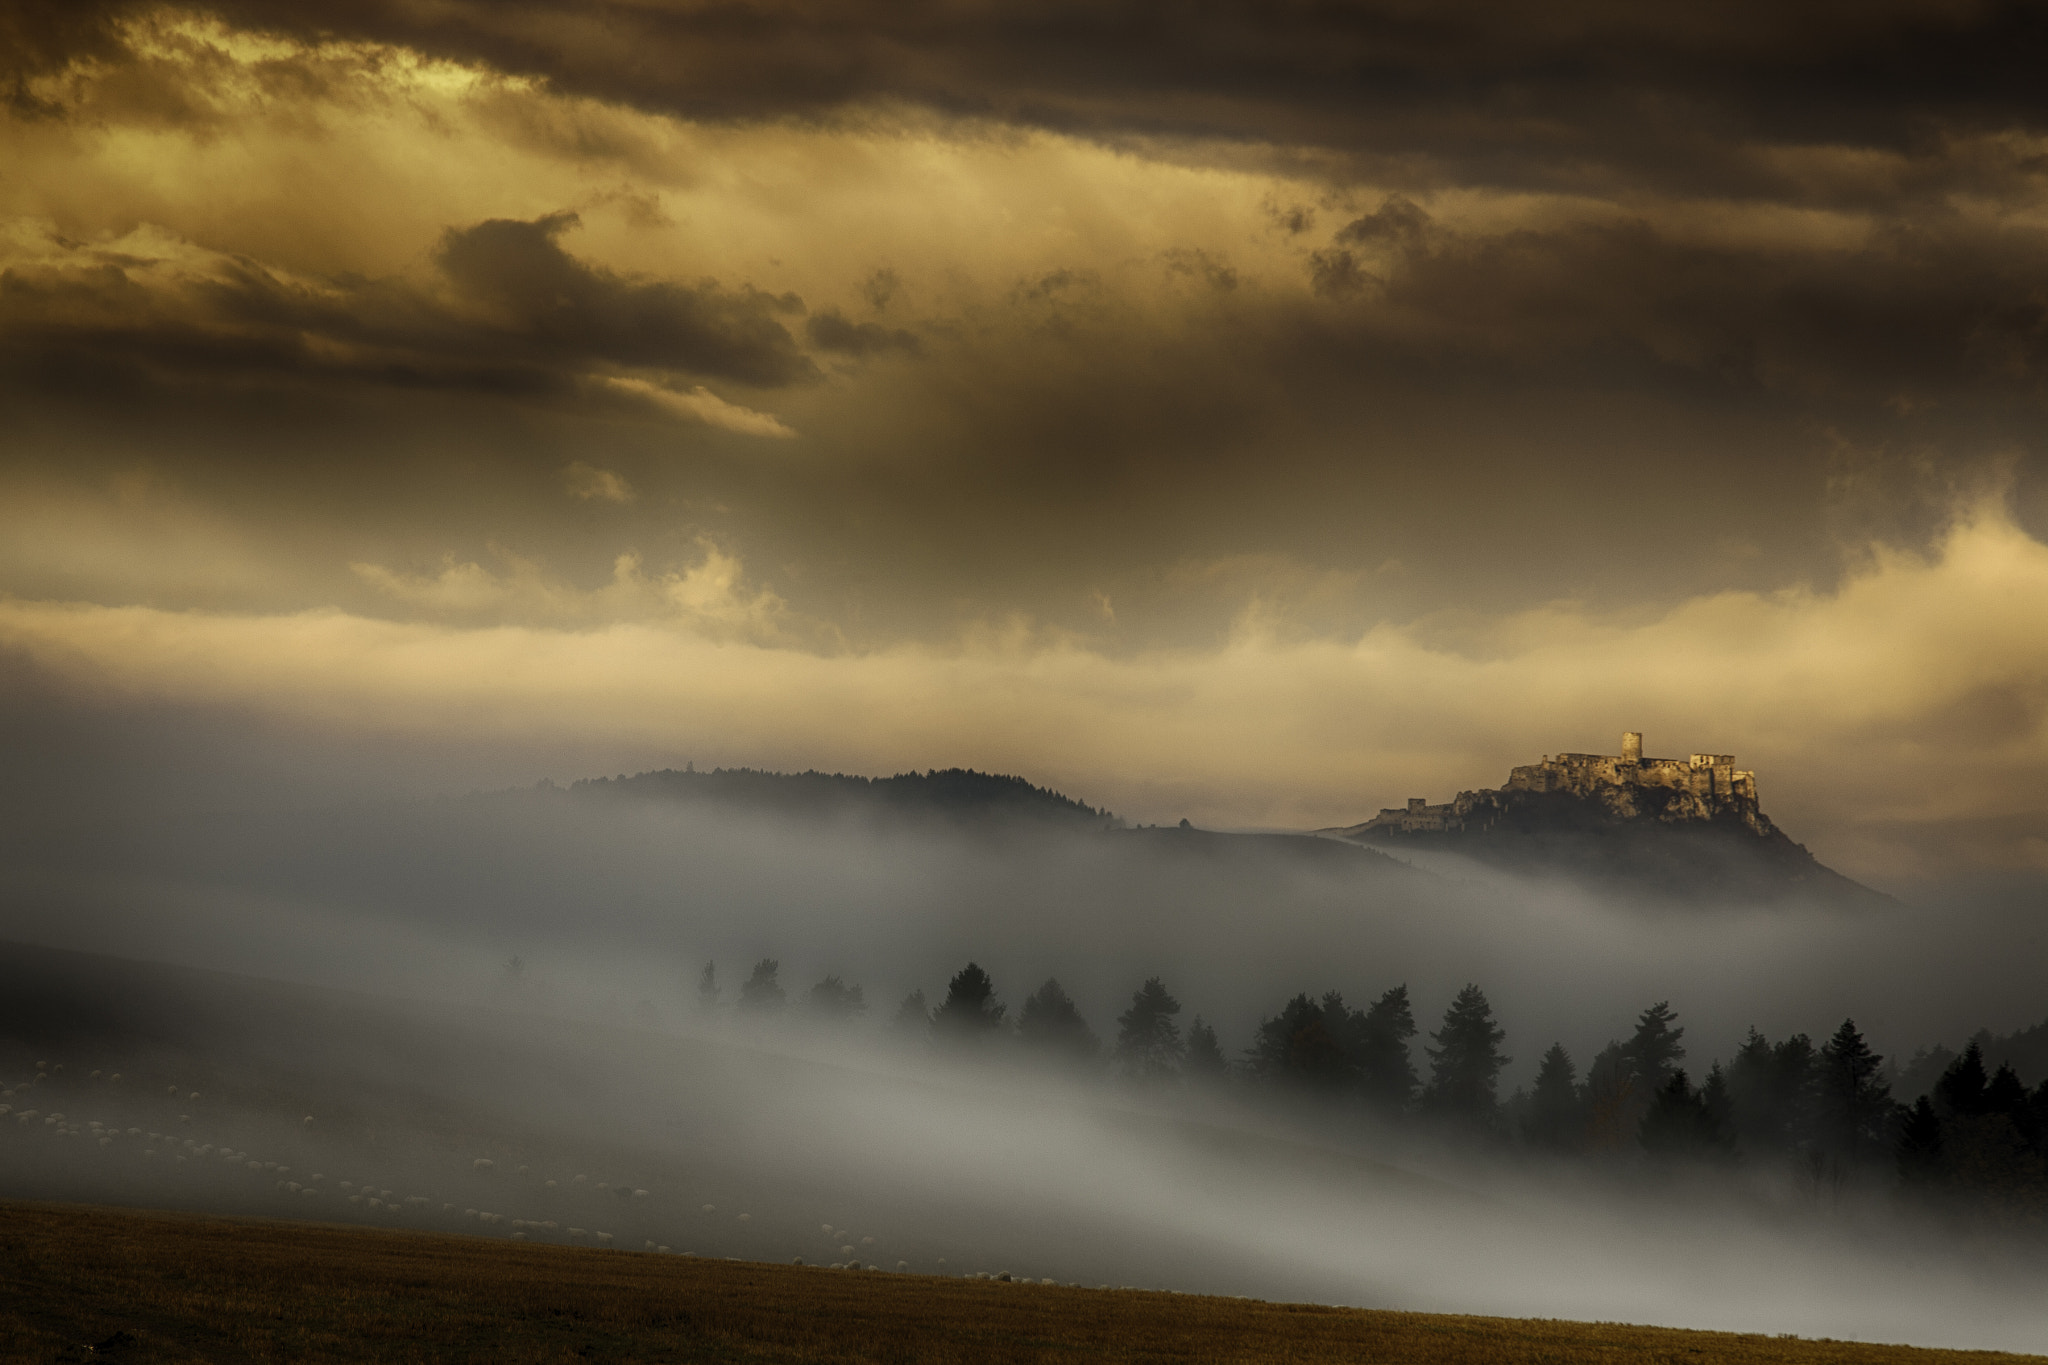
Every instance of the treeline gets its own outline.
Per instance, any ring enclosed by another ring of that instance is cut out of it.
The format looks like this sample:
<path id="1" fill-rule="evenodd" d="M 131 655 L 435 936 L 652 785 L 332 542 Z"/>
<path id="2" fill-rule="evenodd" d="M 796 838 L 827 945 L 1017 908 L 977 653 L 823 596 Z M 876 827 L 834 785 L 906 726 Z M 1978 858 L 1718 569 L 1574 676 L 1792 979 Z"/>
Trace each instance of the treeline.
<path id="1" fill-rule="evenodd" d="M 1280 1093 L 1309 1098 L 1387 1124 L 1413 1124 L 1556 1158 L 1630 1157 L 1654 1163 L 1730 1166 L 1767 1163 L 1791 1170 L 1816 1190 L 1876 1177 L 2011 1221 L 2048 1219 L 2048 1078 L 2030 1090 L 2009 1065 L 1989 1071 L 1977 1042 L 1949 1063 L 1929 1092 L 1905 1104 L 1893 1096 L 1884 1062 L 1849 1018 L 1818 1045 L 1804 1033 L 1773 1041 L 1753 1029 L 1725 1066 L 1716 1058 L 1697 1081 L 1686 1066 L 1685 1030 L 1667 1001 L 1643 1009 L 1629 1038 L 1610 1041 L 1582 1071 L 1561 1043 L 1547 1048 L 1531 1087 L 1499 1095 L 1507 1035 L 1479 985 L 1458 991 L 1421 1047 L 1427 1071 L 1416 1066 L 1413 1043 L 1420 1033 L 1405 984 L 1388 990 L 1360 1009 L 1336 992 L 1297 995 L 1259 1024 L 1249 1045 L 1233 1059 L 1199 1013 L 1182 1029 L 1182 1005 L 1158 977 L 1138 986 L 1105 1044 L 1055 978 L 1036 988 L 1012 1017 L 987 972 L 971 961 L 953 977 L 936 1005 L 914 990 L 897 1006 L 886 1027 L 899 1040 L 950 1048 L 1007 1048 L 1081 1074 L 1108 1074 L 1132 1085 L 1204 1087 L 1252 1102 Z M 828 975 L 793 1005 L 821 1022 L 851 1022 L 869 1009 L 861 988 Z M 774 959 L 762 959 L 736 993 L 740 1012 L 760 1016 L 791 1007 Z M 700 1005 L 716 1008 L 724 995 L 713 963 L 705 965 L 697 987 Z"/>

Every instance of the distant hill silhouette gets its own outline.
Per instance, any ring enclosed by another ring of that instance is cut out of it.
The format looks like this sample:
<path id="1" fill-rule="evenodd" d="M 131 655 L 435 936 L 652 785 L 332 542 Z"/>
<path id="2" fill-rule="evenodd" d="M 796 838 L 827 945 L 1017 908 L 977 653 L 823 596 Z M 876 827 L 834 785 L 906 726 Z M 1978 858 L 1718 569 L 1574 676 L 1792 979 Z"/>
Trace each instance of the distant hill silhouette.
<path id="1" fill-rule="evenodd" d="M 707 771 L 666 769 L 633 775 L 577 781 L 568 789 L 574 794 L 696 801 L 765 810 L 791 815 L 822 815 L 850 810 L 945 819 L 975 823 L 1036 822 L 1081 829 L 1117 829 L 1123 823 L 1112 814 L 1020 778 L 959 768 L 910 772 L 879 778 L 814 771 L 783 773 L 747 768 L 720 768 Z"/>
<path id="2" fill-rule="evenodd" d="M 1131 827 L 1107 809 L 1091 806 L 1017 776 L 955 768 L 877 778 L 815 771 L 781 773 L 744 767 L 704 771 L 672 769 L 578 781 L 565 790 L 576 797 L 690 802 L 802 819 L 844 815 L 914 823 L 931 822 L 989 832 L 1028 831 L 1108 836 L 1130 851 L 1180 858 L 1243 861 L 1280 858 L 1332 869 L 1349 868 L 1406 877 L 1415 871 L 1377 851 L 1305 834 L 1218 832 L 1181 825 Z"/>
<path id="3" fill-rule="evenodd" d="M 677 802 L 796 818 L 844 818 L 936 824 L 994 834 L 1030 832 L 1114 836 L 1128 848 L 1181 859 L 1305 859 L 1330 868 L 1357 864 L 1394 872 L 1384 853 L 1433 851 L 1460 855 L 1517 874 L 1560 878 L 1640 900 L 1684 903 L 1882 905 L 1889 899 L 1826 867 L 1775 825 L 1758 806 L 1754 773 L 1736 769 L 1728 755 L 1693 755 L 1684 760 L 1643 758 L 1640 735 L 1628 735 L 1621 755 L 1562 754 L 1515 770 L 1502 789 L 1463 792 L 1442 806 L 1416 800 L 1357 825 L 1305 835 L 1225 833 L 1190 826 L 1130 828 L 1114 814 L 1017 776 L 956 768 L 873 777 L 809 770 L 792 774 L 749 768 L 663 770 L 578 781 L 565 790 L 571 798 Z"/>

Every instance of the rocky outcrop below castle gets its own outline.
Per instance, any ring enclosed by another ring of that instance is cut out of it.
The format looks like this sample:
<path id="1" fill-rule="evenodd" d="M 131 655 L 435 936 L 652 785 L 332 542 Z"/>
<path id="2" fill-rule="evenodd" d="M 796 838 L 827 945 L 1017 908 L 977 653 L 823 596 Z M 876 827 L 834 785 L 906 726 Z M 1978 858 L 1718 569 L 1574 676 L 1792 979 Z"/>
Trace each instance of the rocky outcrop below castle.
<path id="1" fill-rule="evenodd" d="M 1462 792 L 1442 805 L 1415 797 L 1358 825 L 1321 832 L 1379 847 L 1450 852 L 1516 871 L 1560 876 L 1650 898 L 1688 902 L 1875 904 L 1887 899 L 1823 865 L 1776 826 L 1759 806 L 1754 771 L 1736 768 L 1732 754 L 1694 753 L 1682 759 L 1644 757 L 1640 733 L 1628 732 L 1619 755 L 1561 753 L 1513 770 L 1502 788 Z"/>

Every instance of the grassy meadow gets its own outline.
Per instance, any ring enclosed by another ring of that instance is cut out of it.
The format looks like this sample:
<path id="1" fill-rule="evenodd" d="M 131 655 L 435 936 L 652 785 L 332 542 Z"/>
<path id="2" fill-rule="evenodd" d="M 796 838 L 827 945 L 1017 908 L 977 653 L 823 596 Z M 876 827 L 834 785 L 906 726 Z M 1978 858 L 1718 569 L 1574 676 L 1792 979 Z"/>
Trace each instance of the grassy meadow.
<path id="1" fill-rule="evenodd" d="M 1612 1325 L 1359 1310 L 1170 1294 L 916 1276 L 547 1246 L 481 1238 L 61 1205 L 0 1202 L 0 1359 L 28 1361 L 914 1362 L 947 1365 L 989 1362 L 1415 1362 L 1419 1365 L 1598 1365 L 1658 1361 L 1770 1363 L 2015 1361 L 2032 1357 Z"/>

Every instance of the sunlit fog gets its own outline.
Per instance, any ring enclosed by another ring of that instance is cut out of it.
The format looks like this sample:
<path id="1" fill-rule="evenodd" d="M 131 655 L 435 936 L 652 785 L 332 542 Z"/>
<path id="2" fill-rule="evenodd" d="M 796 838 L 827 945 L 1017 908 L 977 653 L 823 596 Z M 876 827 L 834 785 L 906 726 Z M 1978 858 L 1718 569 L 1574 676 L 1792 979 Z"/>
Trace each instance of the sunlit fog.
<path id="1" fill-rule="evenodd" d="M 161 810 L 45 829 L 9 859 L 0 1182 L 9 1193 L 368 1223 L 648 1251 L 1498 1314 L 1575 1317 L 1929 1343 L 2025 1347 L 2042 1341 L 2036 1258 L 2012 1227 L 1915 1203 L 1893 1177 L 1888 1145 L 1869 1161 L 1747 1131 L 1721 1149 L 1652 1151 L 1637 1136 L 1652 1097 L 1549 1142 L 1531 1105 L 1545 1053 L 1560 1043 L 1590 1096 L 1603 1049 L 1631 1043 L 1654 1005 L 1688 1075 L 1737 1074 L 1748 1033 L 1824 1043 L 1852 1018 L 1892 1083 L 1923 1087 L 1982 1028 L 2002 1039 L 2036 1023 L 2044 954 L 2028 900 L 1981 889 L 1937 903 L 1839 908 L 1645 904 L 1442 859 L 1410 860 L 1329 838 L 1134 826 L 1076 801 L 976 812 L 834 791 L 740 795 L 689 773 L 316 808 Z M 1500 1030 L 1497 1117 L 1432 1109 L 1435 1035 L 1471 986 Z M 1315 1056 L 1401 987 L 1414 1031 L 1397 1042 L 1417 1084 L 1390 1103 Z"/>

